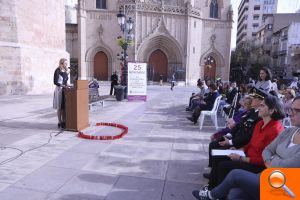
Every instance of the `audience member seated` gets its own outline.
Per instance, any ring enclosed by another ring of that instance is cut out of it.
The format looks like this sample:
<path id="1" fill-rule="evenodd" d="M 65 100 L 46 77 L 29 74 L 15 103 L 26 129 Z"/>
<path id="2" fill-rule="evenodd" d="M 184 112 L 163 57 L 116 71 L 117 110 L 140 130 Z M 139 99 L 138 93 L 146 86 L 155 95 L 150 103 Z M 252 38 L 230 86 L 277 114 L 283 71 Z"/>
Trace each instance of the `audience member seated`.
<path id="1" fill-rule="evenodd" d="M 238 90 L 241 96 L 241 98 L 244 98 L 248 93 L 247 86 L 243 84 L 240 84 L 238 88 Z"/>
<path id="2" fill-rule="evenodd" d="M 294 77 L 292 82 L 291 83 L 288 87 L 288 88 L 296 90 L 298 90 L 299 86 L 298 77 Z"/>
<path id="3" fill-rule="evenodd" d="M 202 81 L 201 83 L 196 86 L 201 90 L 196 94 L 194 92 L 190 98 L 189 105 L 186 109 L 186 111 L 193 111 L 197 104 L 197 102 L 199 102 L 203 99 L 205 95 L 208 91 L 208 87 L 205 85 L 205 81 Z"/>
<path id="4" fill-rule="evenodd" d="M 212 80 L 208 79 L 206 80 L 205 81 L 207 86 L 208 86 L 213 83 Z"/>
<path id="5" fill-rule="evenodd" d="M 199 200 L 211 200 L 220 199 L 235 200 L 239 199 L 248 200 L 259 200 L 260 192 L 259 194 L 260 184 L 260 174 L 256 174 L 245 170 L 239 169 L 234 169 L 227 175 L 223 182 L 213 189 L 209 191 L 207 187 L 205 187 L 201 190 L 194 190 L 192 193 L 195 198 Z M 233 195 L 230 193 L 235 193 Z"/>
<path id="6" fill-rule="evenodd" d="M 293 101 L 296 96 L 295 91 L 292 89 L 286 89 L 284 93 L 283 102 L 284 109 L 286 114 L 288 114 L 288 112 L 289 112 Z"/>
<path id="7" fill-rule="evenodd" d="M 300 110 L 300 96 L 297 96 L 294 100 L 288 113 L 290 117 L 292 125 L 296 127 L 294 127 L 285 129 L 271 144 L 266 147 L 262 154 L 265 163 L 268 168 L 269 166 L 276 167 L 300 167 Z"/>
<path id="8" fill-rule="evenodd" d="M 212 135 L 211 138 L 212 141 L 220 140 L 222 137 L 229 133 L 231 133 L 231 131 L 235 126 L 236 125 L 240 123 L 243 118 L 244 117 L 248 115 L 252 107 L 251 108 L 252 102 L 252 98 L 249 96 L 247 96 L 240 100 L 239 105 L 240 103 L 241 107 L 237 113 L 233 115 L 233 117 L 228 119 L 227 122 L 227 127 Z"/>
<path id="9" fill-rule="evenodd" d="M 199 102 L 198 103 L 192 115 L 192 117 L 186 117 L 195 124 L 196 124 L 200 115 L 202 110 L 211 110 L 213 107 L 214 103 L 216 99 L 219 95 L 219 93 L 215 84 L 210 84 L 209 87 L 209 92 L 205 97 L 204 99 Z"/>
<path id="10" fill-rule="evenodd" d="M 225 90 L 224 89 L 222 80 L 219 78 L 218 78 L 216 82 L 217 89 L 220 95 L 221 94 L 225 94 Z"/>
<path id="11" fill-rule="evenodd" d="M 226 95 L 226 103 L 231 104 L 235 96 L 238 92 L 238 88 L 236 82 L 232 82 L 228 92 Z"/>
<path id="12" fill-rule="evenodd" d="M 271 91 L 274 91 L 277 95 L 279 93 L 278 89 L 278 85 L 277 84 L 278 80 L 274 78 L 272 82 Z"/>
<path id="13" fill-rule="evenodd" d="M 228 115 L 229 115 L 230 110 L 234 107 L 236 109 L 232 111 L 235 112 L 236 112 L 240 106 L 238 103 L 240 99 L 240 95 L 239 98 L 238 97 L 237 102 L 233 102 L 233 101 L 235 97 L 238 92 L 238 88 L 237 87 L 236 82 L 232 82 L 228 92 L 225 95 L 225 101 L 227 105 L 228 106 L 224 106 L 223 109 L 227 116 Z M 232 104 L 234 103 L 235 105 Z"/>
<path id="14" fill-rule="evenodd" d="M 223 85 L 223 92 L 226 94 L 230 89 L 230 82 L 225 82 Z"/>

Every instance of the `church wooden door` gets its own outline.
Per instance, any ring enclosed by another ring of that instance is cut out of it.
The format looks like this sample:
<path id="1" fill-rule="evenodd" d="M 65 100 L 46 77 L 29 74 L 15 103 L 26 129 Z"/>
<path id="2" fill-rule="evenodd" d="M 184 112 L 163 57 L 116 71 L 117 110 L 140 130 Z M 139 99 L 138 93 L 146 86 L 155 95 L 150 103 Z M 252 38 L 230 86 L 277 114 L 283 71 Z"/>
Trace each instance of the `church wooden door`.
<path id="1" fill-rule="evenodd" d="M 103 52 L 101 51 L 97 53 L 94 58 L 94 78 L 98 79 L 96 80 L 107 81 L 108 79 L 108 58 L 106 54 Z"/>
<path id="2" fill-rule="evenodd" d="M 153 73 L 151 77 L 152 77 L 153 81 L 158 82 L 160 81 L 160 75 L 163 75 L 163 81 L 167 81 L 167 75 L 168 62 L 167 57 L 162 51 L 158 49 L 151 53 L 150 57 L 149 58 L 148 66 L 152 68 L 152 70 L 149 70 Z"/>

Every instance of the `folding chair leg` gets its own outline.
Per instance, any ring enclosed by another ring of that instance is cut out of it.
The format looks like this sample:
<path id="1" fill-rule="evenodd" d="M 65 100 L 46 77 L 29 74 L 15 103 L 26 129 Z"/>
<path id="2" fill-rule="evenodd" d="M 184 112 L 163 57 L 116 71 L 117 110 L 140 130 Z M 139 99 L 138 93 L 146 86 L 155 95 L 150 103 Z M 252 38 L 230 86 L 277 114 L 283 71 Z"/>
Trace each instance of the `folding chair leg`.
<path id="1" fill-rule="evenodd" d="M 199 126 L 200 130 L 202 130 L 204 119 L 204 114 L 200 114 L 199 122 Z"/>
<path id="2" fill-rule="evenodd" d="M 214 117 L 216 130 L 218 130 L 218 124 L 217 113 Z"/>
<path id="3" fill-rule="evenodd" d="M 211 118 L 214 125 L 216 129 L 217 131 L 218 129 L 218 124 L 217 119 L 217 115 L 211 115 Z"/>

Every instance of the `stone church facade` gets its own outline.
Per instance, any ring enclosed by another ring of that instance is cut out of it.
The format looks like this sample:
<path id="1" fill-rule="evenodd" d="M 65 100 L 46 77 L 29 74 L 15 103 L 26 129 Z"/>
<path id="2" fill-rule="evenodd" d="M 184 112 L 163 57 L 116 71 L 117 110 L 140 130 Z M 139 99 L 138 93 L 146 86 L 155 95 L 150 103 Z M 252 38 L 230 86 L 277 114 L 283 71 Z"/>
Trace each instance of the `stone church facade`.
<path id="1" fill-rule="evenodd" d="M 2 0 L 0 3 L 0 95 L 13 94 L 29 94 L 52 93 L 54 89 L 53 80 L 53 73 L 58 64 L 60 58 L 64 57 L 69 59 L 69 55 L 66 50 L 65 14 L 65 5 L 64 1 L 32 0 L 28 1 L 8 0 Z"/>
<path id="2" fill-rule="evenodd" d="M 107 81 L 114 70 L 120 72 L 120 61 L 116 55 L 122 51 L 117 42 L 117 37 L 122 34 L 116 16 L 120 8 L 134 21 L 134 45 L 128 49 L 129 61 L 148 62 L 148 76 L 149 80 L 157 81 L 160 75 L 163 75 L 165 81 L 170 78 L 172 73 L 176 72 L 178 80 L 193 85 L 199 77 L 206 77 L 214 79 L 218 77 L 228 81 L 229 71 L 230 45 L 232 18 L 232 13 L 229 0 L 78 0 L 77 11 L 77 23 L 72 25 L 66 24 L 65 13 L 65 1 L 33 0 L 29 1 L 3 0 L 0 4 L 0 95 L 7 94 L 27 94 L 52 93 L 54 88 L 53 83 L 53 73 L 58 64 L 59 59 L 63 57 L 70 58 L 71 63 L 77 63 L 80 79 L 95 79 Z"/>
<path id="3" fill-rule="evenodd" d="M 116 16 L 120 9 L 125 11 L 126 16 L 131 17 L 134 22 L 133 35 L 134 33 L 134 45 L 128 48 L 128 61 L 144 62 L 148 63 L 148 80 L 158 81 L 160 75 L 163 75 L 164 81 L 169 80 L 173 72 L 176 72 L 177 79 L 191 85 L 195 85 L 198 78 L 204 78 L 229 80 L 230 46 L 232 22 L 232 12 L 229 0 L 111 0 L 78 0 L 78 7 L 77 19 L 78 27 L 78 36 L 74 36 L 74 32 L 67 31 L 67 47 L 72 59 L 78 60 L 80 79 L 87 79 L 94 78 L 105 81 L 109 80 L 111 74 L 115 71 L 120 72 L 120 61 L 116 55 L 123 51 L 117 43 L 117 37 L 122 35 Z"/>

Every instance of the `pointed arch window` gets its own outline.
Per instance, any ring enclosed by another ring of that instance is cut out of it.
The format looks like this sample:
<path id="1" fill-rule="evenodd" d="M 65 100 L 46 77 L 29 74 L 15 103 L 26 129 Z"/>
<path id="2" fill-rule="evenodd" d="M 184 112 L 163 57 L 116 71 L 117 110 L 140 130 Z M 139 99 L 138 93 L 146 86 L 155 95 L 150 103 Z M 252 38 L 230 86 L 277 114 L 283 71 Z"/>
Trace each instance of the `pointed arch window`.
<path id="1" fill-rule="evenodd" d="M 99 9 L 106 9 L 106 0 L 96 0 L 96 8 Z"/>
<path id="2" fill-rule="evenodd" d="M 210 18 L 218 18 L 218 1 L 216 0 L 212 0 L 210 4 Z"/>

